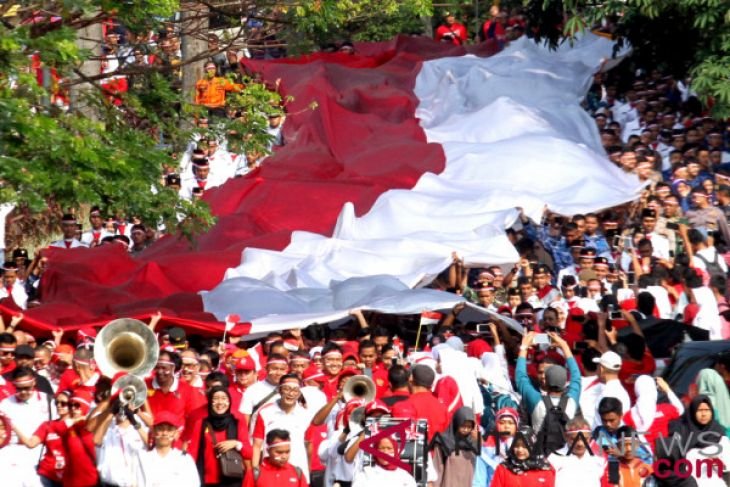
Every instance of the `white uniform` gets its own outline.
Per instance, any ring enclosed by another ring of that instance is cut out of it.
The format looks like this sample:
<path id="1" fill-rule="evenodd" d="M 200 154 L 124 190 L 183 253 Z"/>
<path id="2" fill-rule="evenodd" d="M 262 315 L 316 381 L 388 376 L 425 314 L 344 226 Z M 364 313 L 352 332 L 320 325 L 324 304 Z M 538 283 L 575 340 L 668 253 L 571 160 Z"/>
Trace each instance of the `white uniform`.
<path id="1" fill-rule="evenodd" d="M 49 246 L 51 247 L 71 249 L 76 248 L 87 248 L 87 246 L 77 239 L 73 238 L 74 239 L 63 239 L 52 242 Z"/>
<path id="2" fill-rule="evenodd" d="M 209 177 L 203 185 L 199 184 L 199 180 L 194 176 L 187 175 L 181 179 L 181 188 L 179 192 L 180 197 L 188 200 L 192 200 L 193 196 L 193 192 L 194 188 L 202 187 L 205 191 L 216 186 L 211 181 Z"/>
<path id="3" fill-rule="evenodd" d="M 4 299 L 10 297 L 13 299 L 17 306 L 22 309 L 26 309 L 28 297 L 24 287 L 20 282 L 16 281 L 8 293 L 8 289 L 4 287 L 0 288 L 0 299 Z"/>
<path id="4" fill-rule="evenodd" d="M 114 236 L 114 233 L 108 231 L 103 228 L 99 230 L 90 230 L 83 233 L 81 239 L 81 243 L 86 246 L 90 247 L 94 243 L 98 244 L 106 237 L 110 236 Z"/>

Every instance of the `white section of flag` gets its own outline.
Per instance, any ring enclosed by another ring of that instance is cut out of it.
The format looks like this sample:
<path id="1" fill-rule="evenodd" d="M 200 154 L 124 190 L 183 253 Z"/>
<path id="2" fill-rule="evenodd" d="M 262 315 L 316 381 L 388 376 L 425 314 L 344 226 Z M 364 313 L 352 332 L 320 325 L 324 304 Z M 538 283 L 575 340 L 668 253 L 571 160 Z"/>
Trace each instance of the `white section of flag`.
<path id="1" fill-rule="evenodd" d="M 462 299 L 447 293 L 414 289 L 430 281 L 450 264 L 455 251 L 469 265 L 514 263 L 519 257 L 503 231 L 517 218 L 517 206 L 538 222 L 545 207 L 564 214 L 594 211 L 637 198 L 642 185 L 634 175 L 627 175 L 613 165 L 604 155 L 595 125 L 579 104 L 600 64 L 611 55 L 613 44 L 604 38 L 588 35 L 553 52 L 526 39 L 517 40 L 501 53 L 486 59 L 471 56 L 444 58 L 424 63 L 414 90 L 420 101 L 417 113 L 430 142 L 442 143 L 446 156 L 446 169 L 440 174 L 425 173 L 411 190 L 390 190 L 381 195 L 368 213 L 358 218 L 351 203 L 344 206 L 332 237 L 294 231 L 290 245 L 281 252 L 249 248 L 244 251 L 241 265 L 228 271 L 224 280 L 214 291 L 202 293 L 205 309 L 220 319 L 233 312 L 252 322 L 254 332 L 274 327 L 330 321 L 347 317 L 349 308 L 374 309 L 386 312 L 419 313 L 425 310 L 446 308 Z"/>

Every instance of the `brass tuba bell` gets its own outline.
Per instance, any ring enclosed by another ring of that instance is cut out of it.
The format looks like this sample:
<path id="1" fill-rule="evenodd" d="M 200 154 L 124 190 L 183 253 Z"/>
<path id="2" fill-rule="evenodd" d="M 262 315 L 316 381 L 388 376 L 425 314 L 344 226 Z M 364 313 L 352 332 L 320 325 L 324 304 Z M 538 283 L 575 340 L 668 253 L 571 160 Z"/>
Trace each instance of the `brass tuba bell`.
<path id="1" fill-rule="evenodd" d="M 94 343 L 94 359 L 98 368 L 103 375 L 112 378 L 119 372 L 124 372 L 128 374 L 116 380 L 112 386 L 112 394 L 119 392 L 120 401 L 124 404 L 136 409 L 144 403 L 147 394 L 147 390 L 142 377 L 146 376 L 157 364 L 159 352 L 159 346 L 154 332 L 144 323 L 135 319 L 124 318 L 111 321 L 101 329 Z"/>
<path id="2" fill-rule="evenodd" d="M 118 395 L 121 405 L 124 406 L 128 405 L 133 411 L 143 406 L 147 395 L 147 387 L 143 379 L 134 375 L 124 375 L 115 381 L 112 386 L 111 393 L 112 396 Z"/>
<path id="3" fill-rule="evenodd" d="M 372 379 L 364 375 L 356 375 L 350 377 L 346 382 L 343 389 L 343 396 L 346 402 L 348 402 L 353 399 L 360 399 L 367 403 L 375 399 L 376 391 L 376 387 Z"/>

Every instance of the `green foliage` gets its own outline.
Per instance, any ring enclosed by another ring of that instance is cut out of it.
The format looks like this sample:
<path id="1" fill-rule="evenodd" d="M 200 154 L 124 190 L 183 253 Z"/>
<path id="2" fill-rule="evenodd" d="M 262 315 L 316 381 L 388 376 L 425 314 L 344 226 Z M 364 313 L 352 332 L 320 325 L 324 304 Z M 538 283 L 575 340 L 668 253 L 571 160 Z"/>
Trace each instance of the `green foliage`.
<path id="1" fill-rule="evenodd" d="M 108 17 L 99 12 L 118 12 L 117 19 L 132 29 L 162 30 L 165 21 L 179 9 L 179 1 L 155 0 L 140 2 L 105 0 L 75 0 L 62 2 L 61 21 L 49 22 L 50 16 L 31 25 L 23 25 L 18 21 L 0 26 L 0 202 L 15 202 L 25 215 L 55 214 L 99 204 L 109 215 L 119 213 L 138 217 L 150 224 L 164 223 L 169 230 L 191 238 L 215 223 L 206 203 L 184 201 L 162 184 L 163 168 L 177 166 L 179 156 L 191 139 L 190 121 L 204 110 L 190 104 L 191 95 L 174 88 L 169 70 L 153 67 L 135 72 L 130 78 L 130 91 L 122 96 L 118 107 L 100 88 L 103 78 L 82 84 L 79 68 L 91 60 L 92 52 L 78 48 L 77 38 L 80 28 Z M 232 107 L 244 113 L 238 120 L 225 120 L 211 126 L 209 136 L 229 137 L 229 146 L 242 153 L 254 150 L 259 154 L 265 154 L 270 137 L 264 130 L 270 115 L 283 113 L 280 97 L 260 84 L 248 80 L 244 89 L 231 98 Z M 30 55 L 37 54 L 49 73 L 52 68 L 61 80 L 48 86 L 40 86 L 30 63 Z M 60 86 L 75 98 L 69 112 L 51 103 L 52 95 Z M 27 235 L 29 242 L 42 241 L 44 234 Z"/>
<path id="2" fill-rule="evenodd" d="M 617 40 L 630 42 L 635 50 L 634 59 L 646 66 L 662 66 L 674 75 L 682 75 L 688 72 L 693 77 L 692 86 L 706 103 L 712 102 L 713 115 L 719 118 L 730 117 L 730 6 L 726 0 L 608 0 L 602 3 L 584 0 L 524 0 L 529 22 L 537 33 L 537 40 L 546 40 L 555 47 L 566 36 L 571 36 L 606 20 L 612 27 L 611 32 Z"/>
<path id="3" fill-rule="evenodd" d="M 291 20 L 296 26 L 295 31 L 318 46 L 343 39 L 379 41 L 390 39 L 397 34 L 421 30 L 420 17 L 432 15 L 432 2 L 428 0 L 306 0 L 299 3 L 289 11 Z"/>

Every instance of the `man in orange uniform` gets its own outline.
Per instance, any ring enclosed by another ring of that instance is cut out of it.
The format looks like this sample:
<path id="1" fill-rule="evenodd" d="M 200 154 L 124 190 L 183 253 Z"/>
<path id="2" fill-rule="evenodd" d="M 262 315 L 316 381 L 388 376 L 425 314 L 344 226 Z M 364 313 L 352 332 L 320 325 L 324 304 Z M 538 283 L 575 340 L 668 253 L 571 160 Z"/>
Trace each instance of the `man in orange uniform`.
<path id="1" fill-rule="evenodd" d="M 234 83 L 223 77 L 217 76 L 217 68 L 214 62 L 210 61 L 205 64 L 206 76 L 196 82 L 195 99 L 195 104 L 202 105 L 208 108 L 210 116 L 225 116 L 225 103 L 226 93 L 231 91 L 236 92 L 242 89 L 243 85 Z"/>

